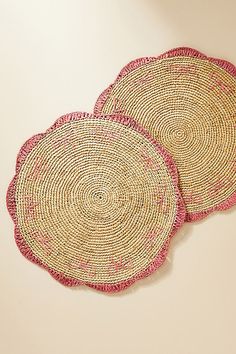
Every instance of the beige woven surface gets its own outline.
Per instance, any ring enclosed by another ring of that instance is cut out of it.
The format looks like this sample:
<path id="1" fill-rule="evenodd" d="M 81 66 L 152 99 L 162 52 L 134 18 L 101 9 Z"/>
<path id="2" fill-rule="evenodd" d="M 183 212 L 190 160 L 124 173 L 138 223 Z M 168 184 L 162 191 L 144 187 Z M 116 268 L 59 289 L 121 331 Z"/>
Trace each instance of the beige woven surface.
<path id="1" fill-rule="evenodd" d="M 111 284 L 124 281 L 146 268 L 155 258 L 169 237 L 176 217 L 177 205 L 175 189 L 168 169 L 162 157 L 150 141 L 137 131 L 118 122 L 100 119 L 87 119 L 68 122 L 44 136 L 27 156 L 20 170 L 16 184 L 16 210 L 19 229 L 25 241 L 33 252 L 47 267 L 66 276 L 92 284 L 105 283 Z"/>
<path id="2" fill-rule="evenodd" d="M 114 83 L 113 87 L 107 93 L 98 103 L 96 113 L 109 113 L 120 112 L 133 117 L 145 127 L 171 154 L 178 168 L 180 179 L 180 186 L 186 205 L 188 213 L 200 213 L 215 207 L 229 198 L 236 190 L 235 156 L 236 140 L 236 79 L 217 65 L 211 62 L 197 58 L 181 56 L 163 59 L 144 64 L 129 72 Z"/>

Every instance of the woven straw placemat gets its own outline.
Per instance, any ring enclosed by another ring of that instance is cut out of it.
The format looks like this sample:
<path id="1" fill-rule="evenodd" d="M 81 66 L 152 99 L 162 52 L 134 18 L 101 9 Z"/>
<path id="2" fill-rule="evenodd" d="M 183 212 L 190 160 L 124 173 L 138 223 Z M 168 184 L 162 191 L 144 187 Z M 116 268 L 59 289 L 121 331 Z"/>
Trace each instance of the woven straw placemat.
<path id="1" fill-rule="evenodd" d="M 177 186 L 177 174 L 175 166 L 169 154 L 159 145 L 132 119 L 122 116 L 95 116 L 84 113 L 71 113 L 60 118 L 45 133 L 34 136 L 26 142 L 20 151 L 17 159 L 16 174 L 8 189 L 7 198 L 8 209 L 15 223 L 15 238 L 18 246 L 23 255 L 49 271 L 53 277 L 65 285 L 72 286 L 84 284 L 102 291 L 119 291 L 129 286 L 137 280 L 150 274 L 160 266 L 165 259 L 170 239 L 185 220 L 185 207 Z"/>
<path id="2" fill-rule="evenodd" d="M 193 49 L 187 48 L 177 48 L 157 57 L 137 59 L 123 68 L 115 82 L 101 94 L 95 106 L 95 113 L 122 113 L 133 117 L 149 131 L 153 137 L 163 145 L 172 156 L 177 166 L 180 180 L 180 187 L 186 206 L 187 211 L 186 220 L 191 221 L 201 219 L 213 211 L 227 209 L 236 203 L 236 157 L 235 153 L 236 143 L 236 67 L 227 61 L 207 57 L 203 54 Z"/>

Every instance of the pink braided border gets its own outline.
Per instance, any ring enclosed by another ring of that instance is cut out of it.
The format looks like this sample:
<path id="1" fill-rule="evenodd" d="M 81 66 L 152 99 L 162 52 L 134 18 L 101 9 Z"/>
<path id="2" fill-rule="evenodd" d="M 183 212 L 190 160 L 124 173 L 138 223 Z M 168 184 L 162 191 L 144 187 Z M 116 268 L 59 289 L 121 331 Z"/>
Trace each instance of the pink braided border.
<path id="1" fill-rule="evenodd" d="M 7 207 L 15 225 L 15 230 L 14 234 L 16 243 L 21 253 L 29 260 L 45 269 L 58 281 L 64 285 L 72 287 L 72 286 L 85 285 L 98 290 L 106 292 L 117 292 L 125 289 L 130 286 L 138 280 L 146 277 L 152 273 L 163 264 L 168 251 L 170 240 L 181 226 L 184 222 L 186 213 L 184 203 L 178 188 L 178 179 L 177 170 L 171 157 L 149 134 L 146 130 L 145 130 L 131 118 L 119 115 L 107 115 L 99 116 L 86 113 L 74 112 L 61 117 L 44 133 L 35 135 L 25 142 L 17 156 L 16 167 L 16 173 L 8 188 L 6 197 Z M 63 274 L 56 271 L 44 264 L 32 251 L 25 241 L 19 230 L 16 209 L 16 203 L 15 196 L 17 179 L 22 165 L 24 162 L 26 157 L 42 138 L 48 133 L 68 122 L 87 118 L 94 119 L 105 119 L 119 122 L 132 128 L 145 136 L 155 147 L 164 159 L 167 165 L 175 187 L 177 203 L 177 211 L 175 220 L 171 232 L 170 236 L 153 262 L 145 269 L 128 280 L 113 284 L 108 284 L 104 283 L 100 284 L 95 284 L 87 282 L 83 282 L 71 277 L 67 277 Z"/>
<path id="2" fill-rule="evenodd" d="M 101 114 L 104 105 L 113 88 L 117 83 L 118 81 L 129 73 L 143 65 L 151 62 L 167 58 L 178 56 L 186 56 L 199 58 L 203 60 L 206 60 L 215 64 L 222 68 L 230 74 L 236 78 L 236 67 L 231 63 L 225 60 L 209 57 L 205 55 L 197 50 L 191 48 L 185 47 L 179 47 L 168 51 L 161 55 L 156 57 L 145 57 L 134 60 L 129 63 L 121 70 L 113 84 L 112 84 L 106 89 L 102 93 L 98 98 L 95 104 L 94 111 L 95 114 Z M 198 221 L 205 218 L 210 214 L 215 211 L 221 211 L 226 210 L 230 208 L 236 204 L 236 191 L 230 197 L 218 205 L 208 209 L 204 211 L 192 213 L 186 212 L 186 219 L 185 221 L 189 222 Z"/>

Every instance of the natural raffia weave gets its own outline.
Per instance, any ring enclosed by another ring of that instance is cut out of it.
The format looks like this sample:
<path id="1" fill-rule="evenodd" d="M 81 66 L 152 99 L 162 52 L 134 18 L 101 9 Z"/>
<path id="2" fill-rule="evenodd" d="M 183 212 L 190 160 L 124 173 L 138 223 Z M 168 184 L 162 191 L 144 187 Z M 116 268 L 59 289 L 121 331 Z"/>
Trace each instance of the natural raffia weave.
<path id="1" fill-rule="evenodd" d="M 221 60 L 207 57 L 198 51 L 188 48 L 179 48 L 170 51 L 158 57 L 144 58 L 138 59 L 130 63 L 122 70 L 113 84 L 100 95 L 95 107 L 95 113 L 121 113 L 131 116 L 144 126 L 156 140 L 166 148 L 172 156 L 178 169 L 180 181 L 180 187 L 186 206 L 187 211 L 186 220 L 191 221 L 201 219 L 213 211 L 227 209 L 236 203 L 236 157 L 235 153 L 236 145 L 236 68 L 228 62 Z"/>
<path id="2" fill-rule="evenodd" d="M 177 173 L 173 161 L 167 152 L 150 137 L 148 133 L 130 118 L 122 116 L 95 116 L 84 113 L 71 113 L 60 118 L 43 134 L 37 135 L 27 141 L 21 149 L 17 159 L 16 174 L 8 189 L 7 202 L 9 211 L 15 223 L 15 236 L 17 244 L 24 256 L 48 270 L 52 276 L 65 285 L 72 286 L 84 284 L 102 291 L 118 291 L 127 287 L 139 279 L 148 275 L 160 266 L 165 259 L 170 239 L 185 220 L 185 209 L 177 185 Z"/>

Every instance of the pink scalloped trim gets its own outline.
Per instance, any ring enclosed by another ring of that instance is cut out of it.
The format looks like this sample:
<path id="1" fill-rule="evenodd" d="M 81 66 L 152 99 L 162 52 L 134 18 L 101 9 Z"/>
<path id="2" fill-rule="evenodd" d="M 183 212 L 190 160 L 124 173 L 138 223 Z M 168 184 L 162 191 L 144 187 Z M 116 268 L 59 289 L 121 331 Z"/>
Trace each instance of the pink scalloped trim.
<path id="1" fill-rule="evenodd" d="M 7 207 L 15 225 L 15 230 L 14 234 L 16 243 L 21 253 L 29 260 L 45 269 L 58 281 L 64 285 L 72 287 L 72 286 L 85 285 L 98 290 L 106 292 L 118 292 L 130 286 L 138 280 L 146 277 L 152 273 L 163 264 L 166 257 L 171 239 L 184 222 L 186 213 L 184 203 L 178 188 L 178 179 L 177 170 L 171 157 L 150 135 L 150 134 L 131 118 L 119 115 L 109 115 L 97 116 L 86 113 L 74 112 L 60 117 L 45 133 L 36 135 L 29 139 L 22 147 L 17 157 L 16 168 L 16 173 L 8 188 L 6 197 Z M 143 135 L 152 142 L 156 149 L 163 157 L 169 169 L 175 188 L 177 203 L 177 211 L 175 220 L 171 232 L 170 236 L 153 262 L 144 270 L 140 272 L 128 280 L 113 284 L 108 284 L 104 283 L 100 284 L 96 284 L 87 282 L 83 282 L 71 277 L 67 277 L 63 274 L 56 271 L 44 264 L 32 251 L 25 241 L 19 230 L 16 211 L 16 203 L 15 196 L 17 179 L 22 165 L 30 152 L 45 135 L 50 132 L 68 122 L 75 120 L 86 119 L 86 118 L 101 119 L 105 119 L 119 122 L 130 127 L 131 127 Z"/>
<path id="2" fill-rule="evenodd" d="M 149 57 L 139 58 L 134 60 L 129 63 L 121 70 L 113 84 L 111 84 L 108 88 L 104 90 L 98 98 L 95 104 L 94 111 L 95 114 L 101 114 L 104 106 L 110 93 L 120 79 L 127 75 L 129 73 L 143 65 L 155 61 L 168 58 L 182 56 L 186 56 L 198 58 L 211 62 L 223 69 L 236 78 L 236 67 L 231 63 L 225 60 L 209 57 L 195 49 L 186 47 L 178 47 L 180 48 L 175 48 L 155 57 Z M 186 212 L 186 220 L 184 221 L 190 222 L 202 220 L 210 214 L 215 211 L 221 211 L 226 210 L 230 208 L 236 204 L 236 191 L 229 198 L 218 205 L 201 212 L 197 212 L 193 213 Z"/>

